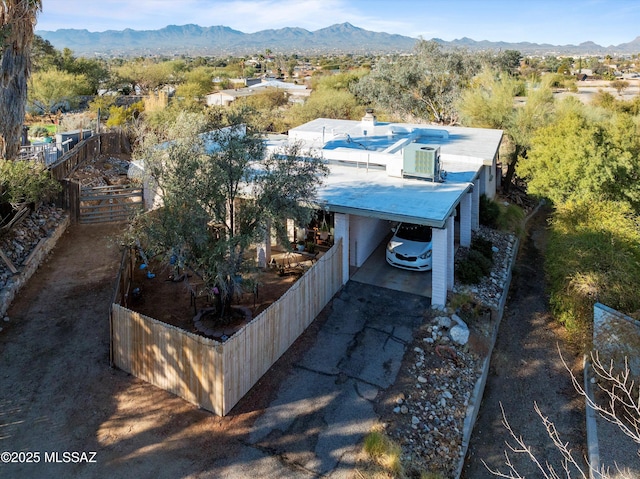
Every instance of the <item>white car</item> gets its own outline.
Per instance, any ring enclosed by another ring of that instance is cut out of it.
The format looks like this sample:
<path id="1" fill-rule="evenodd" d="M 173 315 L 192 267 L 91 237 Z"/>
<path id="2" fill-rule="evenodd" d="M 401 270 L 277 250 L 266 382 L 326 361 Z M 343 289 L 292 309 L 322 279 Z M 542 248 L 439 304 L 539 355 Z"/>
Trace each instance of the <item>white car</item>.
<path id="1" fill-rule="evenodd" d="M 386 252 L 386 260 L 392 266 L 408 270 L 417 271 L 428 271 L 432 269 L 432 228 L 428 226 L 404 223 L 400 223 L 394 230 L 394 234 L 387 245 Z"/>

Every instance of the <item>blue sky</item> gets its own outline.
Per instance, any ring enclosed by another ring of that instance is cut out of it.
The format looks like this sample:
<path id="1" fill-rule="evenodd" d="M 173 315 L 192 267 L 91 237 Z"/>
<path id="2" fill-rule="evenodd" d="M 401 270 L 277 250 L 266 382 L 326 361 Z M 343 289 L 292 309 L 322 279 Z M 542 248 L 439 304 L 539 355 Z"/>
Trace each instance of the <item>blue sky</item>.
<path id="1" fill-rule="evenodd" d="M 86 29 L 90 31 L 121 30 L 127 28 L 139 30 L 154 30 L 169 25 L 196 24 L 202 26 L 223 25 L 247 33 L 273 28 L 300 27 L 313 31 L 333 24 L 347 22 L 364 29 L 399 34 L 427 39 L 438 38 L 449 41 L 458 38 L 467 37 L 477 40 L 547 43 L 559 45 L 579 43 L 590 40 L 604 46 L 629 42 L 640 35 L 640 0 L 352 0 L 80 0 L 43 0 L 43 11 L 39 16 L 36 30 L 56 30 L 62 28 Z"/>

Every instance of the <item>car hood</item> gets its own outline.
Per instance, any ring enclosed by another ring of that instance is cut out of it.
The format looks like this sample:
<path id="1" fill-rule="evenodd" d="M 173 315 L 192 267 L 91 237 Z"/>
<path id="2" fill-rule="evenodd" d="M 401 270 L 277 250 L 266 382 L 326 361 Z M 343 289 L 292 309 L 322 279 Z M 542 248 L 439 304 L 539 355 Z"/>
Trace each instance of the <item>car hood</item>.
<path id="1" fill-rule="evenodd" d="M 398 238 L 394 237 L 389 242 L 389 246 L 392 251 L 396 253 L 399 253 L 405 256 L 420 256 L 433 248 L 431 242 L 417 242 Z"/>

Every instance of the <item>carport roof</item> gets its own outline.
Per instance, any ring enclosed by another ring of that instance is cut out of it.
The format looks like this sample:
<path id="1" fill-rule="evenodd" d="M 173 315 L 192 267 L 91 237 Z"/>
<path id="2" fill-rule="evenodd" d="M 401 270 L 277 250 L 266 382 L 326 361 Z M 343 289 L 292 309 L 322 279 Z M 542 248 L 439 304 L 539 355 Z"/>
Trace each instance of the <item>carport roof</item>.
<path id="1" fill-rule="evenodd" d="M 369 116 L 369 121 L 360 121 L 319 118 L 290 130 L 287 139 L 303 143 L 303 148 L 312 150 L 327 160 L 330 172 L 318 192 L 319 205 L 329 211 L 426 225 L 442 228 L 464 195 L 471 190 L 483 167 L 493 167 L 503 134 L 501 130 L 433 125 L 377 122 L 373 116 Z M 403 148 L 411 142 L 437 145 L 441 150 L 441 167 L 447 174 L 444 182 L 433 182 L 428 180 L 403 177 L 399 172 L 402 164 Z M 269 148 L 276 148 L 277 144 L 287 140 L 272 138 L 266 142 Z"/>
<path id="2" fill-rule="evenodd" d="M 468 163 L 455 165 L 444 165 L 447 172 L 447 180 L 443 184 L 426 180 L 391 177 L 382 169 L 367 169 L 363 166 L 359 167 L 329 164 L 330 173 L 319 190 L 317 195 L 321 206 L 329 211 L 426 225 L 442 228 L 465 192 L 471 191 L 473 187 L 472 181 L 476 176 L 480 166 Z"/>

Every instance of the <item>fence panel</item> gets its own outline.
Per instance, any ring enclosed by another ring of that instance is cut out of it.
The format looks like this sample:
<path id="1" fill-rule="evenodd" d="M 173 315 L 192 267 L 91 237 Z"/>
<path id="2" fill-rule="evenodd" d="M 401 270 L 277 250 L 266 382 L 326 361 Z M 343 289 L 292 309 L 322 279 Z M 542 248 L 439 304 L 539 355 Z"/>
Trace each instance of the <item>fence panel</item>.
<path id="1" fill-rule="evenodd" d="M 223 395 L 222 360 L 221 345 L 215 341 L 196 335 L 129 310 L 117 304 L 112 304 L 113 354 L 114 365 L 121 369 L 219 415 L 223 415 Z"/>
<path id="2" fill-rule="evenodd" d="M 90 187 L 82 187 L 80 191 L 79 204 L 79 211 L 78 215 L 80 223 L 96 223 L 125 221 L 136 211 L 143 210 L 143 190 L 141 187 L 129 185 L 108 185 L 110 186 Z"/>
<path id="3" fill-rule="evenodd" d="M 129 310 L 113 302 L 111 313 L 112 361 L 114 365 L 138 377 L 219 415 L 226 415 L 306 329 L 342 285 L 342 243 L 340 239 L 323 257 L 276 302 L 223 343 L 196 335 Z M 128 287 L 120 279 L 119 284 L 126 291 L 116 290 L 113 299 L 123 298 Z M 121 270 L 128 268 L 129 261 L 123 259 Z"/>
<path id="4" fill-rule="evenodd" d="M 307 328 L 342 285 L 341 267 L 343 241 L 339 240 L 326 254 L 277 301 L 223 344 L 223 361 L 225 369 L 225 383 L 224 414 L 228 413 L 233 407 L 280 357 Z"/>

